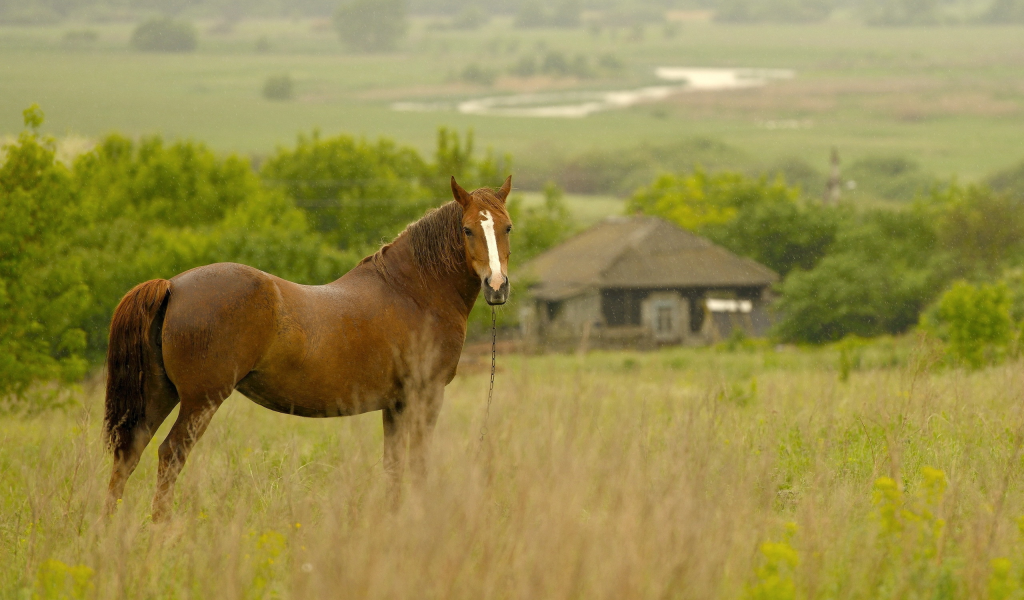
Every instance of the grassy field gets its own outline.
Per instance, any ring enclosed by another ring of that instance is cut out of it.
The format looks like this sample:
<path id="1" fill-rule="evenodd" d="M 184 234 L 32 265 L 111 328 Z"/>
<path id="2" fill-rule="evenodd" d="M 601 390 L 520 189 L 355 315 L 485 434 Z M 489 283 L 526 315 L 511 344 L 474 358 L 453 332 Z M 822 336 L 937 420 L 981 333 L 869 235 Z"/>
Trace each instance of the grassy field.
<path id="1" fill-rule="evenodd" d="M 100 515 L 109 461 L 101 449 L 99 382 L 83 391 L 74 409 L 0 418 L 0 596 L 12 598 L 483 598 L 1017 598 L 1021 592 L 1023 491 L 1021 473 L 1022 363 L 969 372 L 939 367 L 929 346 L 908 339 L 874 343 L 844 382 L 833 350 L 766 349 L 731 352 L 711 349 L 537 357 L 502 356 L 488 438 L 478 447 L 487 375 L 459 376 L 450 386 L 435 437 L 431 477 L 393 514 L 384 507 L 379 415 L 310 421 L 273 414 L 237 396 L 227 402 L 194 452 L 179 481 L 175 519 L 155 527 L 148 519 L 155 469 L 155 444 L 147 452 L 116 517 L 106 522 Z"/>
<path id="2" fill-rule="evenodd" d="M 829 148 L 838 145 L 847 161 L 871 154 L 911 156 L 933 174 L 973 179 L 1024 159 L 1024 56 L 1021 52 L 1022 27 L 868 28 L 839 22 L 812 26 L 748 26 L 690 23 L 668 38 L 660 25 L 650 25 L 638 41 L 623 31 L 516 30 L 499 18 L 478 32 L 432 30 L 424 20 L 417 20 L 402 50 L 392 55 L 346 55 L 327 21 L 244 21 L 228 33 L 212 34 L 212 23 L 201 23 L 200 51 L 191 55 L 143 55 L 127 50 L 130 24 L 68 25 L 32 28 L 0 27 L 0 137 L 20 131 L 20 109 L 36 101 L 47 111 L 49 132 L 91 137 L 118 130 L 133 136 L 153 132 L 202 140 L 221 150 L 265 154 L 311 128 L 370 136 L 386 135 L 430 152 L 438 125 L 475 129 L 480 144 L 519 155 L 524 169 L 556 156 L 599 148 L 626 148 L 643 142 L 668 143 L 700 135 L 719 139 L 745 152 L 753 165 L 798 156 L 825 170 Z M 746 66 L 796 69 L 797 77 L 761 89 L 684 95 L 660 104 L 607 112 L 581 119 L 540 119 L 461 115 L 455 112 L 395 112 L 389 106 L 397 100 L 453 100 L 531 90 L 622 89 L 656 83 L 654 68 L 670 66 Z M 620 74 L 589 80 L 511 77 L 506 70 L 524 55 L 540 57 L 550 49 L 591 58 L 611 53 L 626 66 Z M 296 99 L 272 103 L 259 95 L 265 78 L 287 72 L 296 79 Z M 471 62 L 502 73 L 491 87 L 462 82 L 456 76 Z M 95 30 L 96 43 L 71 47 L 62 41 L 67 30 Z M 270 50 L 257 53 L 256 40 L 265 36 Z"/>

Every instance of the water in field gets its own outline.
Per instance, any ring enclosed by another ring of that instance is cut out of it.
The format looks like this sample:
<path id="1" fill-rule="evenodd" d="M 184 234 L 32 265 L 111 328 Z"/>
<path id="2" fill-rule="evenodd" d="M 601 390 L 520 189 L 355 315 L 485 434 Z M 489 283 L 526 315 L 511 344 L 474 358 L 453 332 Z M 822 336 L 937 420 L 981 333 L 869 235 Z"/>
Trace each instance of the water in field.
<path id="1" fill-rule="evenodd" d="M 659 67 L 654 71 L 657 78 L 670 83 L 666 85 L 647 86 L 628 90 L 581 91 L 531 93 L 473 98 L 455 102 L 396 102 L 391 107 L 398 111 L 456 111 L 463 114 L 526 117 L 582 118 L 598 112 L 657 102 L 678 94 L 742 89 L 765 86 L 772 80 L 793 78 L 795 71 L 783 69 L 665 67 Z"/>

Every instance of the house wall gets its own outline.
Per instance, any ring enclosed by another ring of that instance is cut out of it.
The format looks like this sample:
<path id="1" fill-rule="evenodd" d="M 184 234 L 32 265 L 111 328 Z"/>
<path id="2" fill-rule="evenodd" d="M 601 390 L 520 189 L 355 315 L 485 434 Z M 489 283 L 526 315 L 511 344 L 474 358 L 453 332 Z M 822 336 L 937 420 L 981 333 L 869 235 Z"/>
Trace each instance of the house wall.
<path id="1" fill-rule="evenodd" d="M 659 290 L 595 290 L 555 303 L 537 300 L 524 313 L 522 332 L 526 340 L 535 347 L 565 350 L 584 348 L 651 348 L 666 344 L 702 345 L 723 340 L 737 327 L 744 329 L 748 335 L 763 336 L 770 326 L 769 297 L 759 289 L 714 290 L 702 289 L 663 289 Z M 748 313 L 709 313 L 703 303 L 707 297 L 752 299 L 753 309 Z M 635 308 L 625 309 L 609 306 L 620 301 L 629 308 L 637 304 L 638 321 L 612 326 L 608 324 L 608 314 L 630 314 Z M 659 309 L 671 309 L 669 330 L 659 331 Z"/>
<path id="2" fill-rule="evenodd" d="M 654 342 L 660 344 L 675 344 L 683 342 L 690 334 L 690 302 L 677 291 L 650 292 L 641 304 L 641 318 L 643 326 L 649 329 Z"/>

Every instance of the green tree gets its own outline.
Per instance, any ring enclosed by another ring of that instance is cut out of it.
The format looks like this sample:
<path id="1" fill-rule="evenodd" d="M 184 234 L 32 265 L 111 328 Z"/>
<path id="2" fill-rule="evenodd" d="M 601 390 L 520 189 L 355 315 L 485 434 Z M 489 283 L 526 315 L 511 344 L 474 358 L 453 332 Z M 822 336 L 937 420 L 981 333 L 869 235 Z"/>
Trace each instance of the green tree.
<path id="1" fill-rule="evenodd" d="M 555 246 L 574 233 L 576 227 L 564 199 L 564 192 L 555 184 L 550 182 L 545 186 L 543 203 L 539 206 L 535 206 L 523 209 L 518 203 L 510 208 L 510 212 L 515 222 L 516 231 L 514 260 L 515 264 L 522 264 L 539 254 Z"/>
<path id="2" fill-rule="evenodd" d="M 1004 283 L 975 285 L 960 280 L 943 294 L 935 306 L 922 317 L 922 326 L 946 342 L 949 353 L 953 358 L 973 368 L 978 368 L 987 363 L 996 362 L 1006 354 L 1014 333 L 1014 324 L 1011 317 L 1012 299 L 1008 288 Z"/>
<path id="3" fill-rule="evenodd" d="M 160 17 L 143 22 L 134 30 L 130 42 L 131 47 L 137 51 L 150 52 L 193 52 L 197 46 L 197 34 L 193 25 L 185 21 L 180 21 L 165 17 Z"/>
<path id="4" fill-rule="evenodd" d="M 281 192 L 265 189 L 246 161 L 236 156 L 218 157 L 204 145 L 191 142 L 166 143 L 154 136 L 136 143 L 114 134 L 77 159 L 70 185 L 80 199 L 81 226 L 72 233 L 77 252 L 83 259 L 85 279 L 95 298 L 80 322 L 88 334 L 90 359 L 100 361 L 105 351 L 109 321 L 119 299 L 135 284 L 153 278 L 168 278 L 193 267 L 216 262 L 241 262 L 302 283 L 323 283 L 335 279 L 354 264 L 355 259 L 330 247 L 308 224 L 306 214 Z"/>
<path id="5" fill-rule="evenodd" d="M 389 140 L 381 139 L 375 143 L 344 136 L 323 139 L 316 130 L 310 136 L 300 135 L 293 149 L 281 149 L 265 163 L 261 172 L 265 183 L 282 190 L 310 215 L 314 227 L 343 250 L 367 251 L 400 232 L 408 223 L 420 217 L 427 208 L 439 204 L 439 198 L 424 182 L 431 179 L 432 171 L 414 149 L 399 146 Z"/>
<path id="6" fill-rule="evenodd" d="M 1006 194 L 999 194 L 984 186 L 974 186 L 962 187 L 954 182 L 946 188 L 933 192 L 929 203 L 919 205 L 917 209 L 933 216 L 939 248 L 948 255 L 950 269 L 956 276 L 969 277 L 978 274 L 996 276 L 1011 259 L 1019 259 L 1024 251 L 1024 214 L 1021 210 L 1021 204 Z"/>
<path id="7" fill-rule="evenodd" d="M 458 131 L 442 126 L 438 130 L 434 172 L 436 177 L 430 184 L 437 193 L 447 196 L 450 192 L 450 177 L 455 176 L 463 188 L 471 190 L 483 186 L 496 187 L 511 173 L 511 159 L 509 155 L 498 156 L 489 148 L 479 160 L 474 154 L 475 149 L 474 131 L 471 129 L 466 132 L 464 139 L 460 139 Z"/>
<path id="8" fill-rule="evenodd" d="M 780 286 L 781 296 L 776 308 L 780 317 L 775 329 L 776 335 L 785 340 L 818 343 L 836 341 L 851 334 L 863 337 L 901 333 L 917 323 L 920 312 L 936 295 L 948 278 L 943 262 L 936 254 L 937 242 L 931 219 L 923 212 L 879 210 L 858 214 L 846 214 L 831 250 L 814 268 L 806 271 L 797 269 L 790 273 Z"/>
<path id="9" fill-rule="evenodd" d="M 784 275 L 795 268 L 811 269 L 828 251 L 836 236 L 839 215 L 836 211 L 812 204 L 798 202 L 799 190 L 786 186 L 781 177 L 770 181 L 765 177 L 755 179 L 733 172 L 710 174 L 700 168 L 688 175 L 662 175 L 649 187 L 638 190 L 628 203 L 628 210 L 663 217 L 685 228 L 703 235 L 739 254 L 753 258 Z"/>
<path id="10" fill-rule="evenodd" d="M 77 216 L 77 204 L 67 169 L 56 161 L 52 141 L 40 137 L 36 131 L 43 121 L 42 113 L 36 105 L 23 112 L 26 129 L 14 144 L 5 147 L 5 157 L 0 169 L 0 275 L 0 397 L 23 397 L 35 381 L 55 379 L 71 381 L 84 374 L 86 364 L 82 356 L 85 345 L 85 334 L 77 327 L 77 319 L 89 301 L 89 292 L 83 281 L 80 262 L 71 252 L 68 241 Z"/>
<path id="11" fill-rule="evenodd" d="M 346 0 L 337 10 L 334 15 L 334 25 L 343 43 L 351 50 L 359 52 L 376 52 L 392 50 L 405 34 L 407 26 L 406 4 L 404 0 Z"/>

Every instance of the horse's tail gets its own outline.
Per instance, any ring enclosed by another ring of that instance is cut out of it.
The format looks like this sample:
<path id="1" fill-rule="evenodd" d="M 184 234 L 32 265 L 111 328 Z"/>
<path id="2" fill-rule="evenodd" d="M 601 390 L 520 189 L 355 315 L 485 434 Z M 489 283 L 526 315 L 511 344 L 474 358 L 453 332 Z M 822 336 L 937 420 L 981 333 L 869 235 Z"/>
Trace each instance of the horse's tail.
<path id="1" fill-rule="evenodd" d="M 145 375 L 149 366 L 149 333 L 152 322 L 170 292 L 171 281 L 163 279 L 155 279 L 137 285 L 122 298 L 115 311 L 111 322 L 106 362 L 107 368 L 107 379 L 105 409 L 105 434 L 108 449 L 116 455 L 121 454 L 133 444 L 133 432 L 145 415 Z"/>

